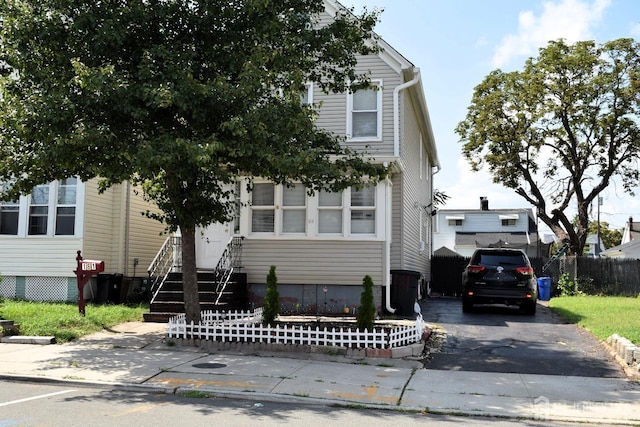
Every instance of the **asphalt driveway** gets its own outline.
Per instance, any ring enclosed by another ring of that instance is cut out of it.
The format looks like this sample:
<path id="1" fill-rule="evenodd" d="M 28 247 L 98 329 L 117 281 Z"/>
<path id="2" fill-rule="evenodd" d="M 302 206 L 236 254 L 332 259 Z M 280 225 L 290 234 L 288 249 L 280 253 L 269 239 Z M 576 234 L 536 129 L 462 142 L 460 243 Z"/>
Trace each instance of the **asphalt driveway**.
<path id="1" fill-rule="evenodd" d="M 535 316 L 529 316 L 514 308 L 495 306 L 479 306 L 471 313 L 462 313 L 461 299 L 441 297 L 426 300 L 421 303 L 423 316 L 426 322 L 437 324 L 447 332 L 447 338 L 440 352 L 434 353 L 425 368 L 437 370 L 471 371 L 613 378 L 625 378 L 624 372 L 602 344 L 588 332 L 565 321 L 540 302 Z"/>

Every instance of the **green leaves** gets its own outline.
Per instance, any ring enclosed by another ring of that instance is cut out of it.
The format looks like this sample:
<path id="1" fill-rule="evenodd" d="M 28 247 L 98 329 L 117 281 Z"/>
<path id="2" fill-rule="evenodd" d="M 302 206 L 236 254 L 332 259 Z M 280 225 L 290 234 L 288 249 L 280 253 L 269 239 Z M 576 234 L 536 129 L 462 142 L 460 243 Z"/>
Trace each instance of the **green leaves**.
<path id="1" fill-rule="evenodd" d="M 626 191 L 632 194 L 639 178 L 636 160 L 640 152 L 639 128 L 640 102 L 640 87 L 638 80 L 640 65 L 640 46 L 632 39 L 619 39 L 600 45 L 587 41 L 568 46 L 563 40 L 551 41 L 546 48 L 541 49 L 538 57 L 529 59 L 522 70 L 506 73 L 495 69 L 476 88 L 466 119 L 458 124 L 456 130 L 464 144 L 463 153 L 475 171 L 486 165 L 496 182 L 513 189 L 541 211 L 541 219 L 557 233 L 569 234 L 573 248 L 581 249 L 587 235 L 580 231 L 588 224 L 586 208 L 614 177 L 620 178 Z M 562 228 L 569 223 L 564 212 L 571 205 L 578 206 L 579 230 Z M 546 214 L 547 202 L 555 205 L 552 217 Z"/>
<path id="2" fill-rule="evenodd" d="M 368 79 L 355 73 L 356 55 L 377 51 L 367 43 L 378 15 L 368 12 L 359 17 L 342 11 L 333 21 L 319 17 L 324 10 L 323 0 L 110 1 L 105 3 L 85 0 L 8 0 L 0 4 L 0 59 L 5 75 L 1 85 L 0 116 L 0 179 L 17 178 L 14 188 L 27 193 L 35 184 L 76 174 L 85 179 L 101 176 L 105 187 L 126 180 L 142 184 L 148 198 L 163 209 L 168 227 L 204 225 L 225 219 L 230 209 L 222 187 L 238 174 L 270 178 L 277 182 L 301 181 L 315 188 L 328 183 L 341 188 L 371 177 L 374 181 L 387 174 L 383 167 L 369 165 L 359 154 L 344 150 L 338 138 L 315 127 L 313 110 L 299 104 L 300 92 L 310 80 L 326 91 L 344 90 L 348 80 L 359 80 L 366 86 Z"/>

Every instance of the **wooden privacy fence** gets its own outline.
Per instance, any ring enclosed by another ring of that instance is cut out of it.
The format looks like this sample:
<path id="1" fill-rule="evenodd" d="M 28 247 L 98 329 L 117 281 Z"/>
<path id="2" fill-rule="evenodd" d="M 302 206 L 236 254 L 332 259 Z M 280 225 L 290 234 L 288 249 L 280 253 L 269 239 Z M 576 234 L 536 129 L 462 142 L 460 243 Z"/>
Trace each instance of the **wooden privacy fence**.
<path id="1" fill-rule="evenodd" d="M 328 327 L 282 324 L 273 325 L 262 325 L 262 308 L 258 308 L 255 312 L 235 312 L 231 313 L 210 311 L 201 313 L 201 322 L 197 323 L 191 322 L 187 323 L 183 314 L 170 318 L 168 322 L 168 338 L 202 339 L 223 342 L 233 342 L 330 346 L 353 348 L 373 348 L 384 349 L 400 347 L 420 342 L 425 324 L 419 315 L 414 325 L 404 325 L 388 327 L 374 327 L 372 331 L 367 330 L 363 331 L 352 327 Z"/>

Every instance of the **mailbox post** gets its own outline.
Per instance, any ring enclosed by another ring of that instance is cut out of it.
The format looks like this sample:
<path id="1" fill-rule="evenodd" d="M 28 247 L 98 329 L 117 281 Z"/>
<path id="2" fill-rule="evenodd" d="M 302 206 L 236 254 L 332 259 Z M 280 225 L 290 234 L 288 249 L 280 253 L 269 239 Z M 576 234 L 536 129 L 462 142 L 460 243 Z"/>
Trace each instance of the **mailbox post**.
<path id="1" fill-rule="evenodd" d="M 84 288 L 92 276 L 104 271 L 104 261 L 100 260 L 84 260 L 81 255 L 81 251 L 78 249 L 76 259 L 77 263 L 77 267 L 74 271 L 77 277 L 78 295 L 78 306 L 80 314 L 85 315 Z"/>

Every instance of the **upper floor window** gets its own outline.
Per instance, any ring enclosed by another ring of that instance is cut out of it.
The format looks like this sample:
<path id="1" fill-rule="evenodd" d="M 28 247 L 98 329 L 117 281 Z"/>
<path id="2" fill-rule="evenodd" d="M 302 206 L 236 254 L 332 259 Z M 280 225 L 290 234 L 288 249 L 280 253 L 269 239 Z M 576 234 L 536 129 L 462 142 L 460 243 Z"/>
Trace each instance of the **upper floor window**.
<path id="1" fill-rule="evenodd" d="M 501 225 L 504 226 L 516 226 L 517 221 L 518 219 L 518 215 L 516 214 L 508 214 L 506 215 L 499 215 L 499 219 L 501 220 Z"/>
<path id="2" fill-rule="evenodd" d="M 381 131 L 382 125 L 382 93 L 381 84 L 375 83 L 374 87 L 367 89 L 361 89 L 349 94 L 348 99 L 348 116 L 347 121 L 348 125 L 347 133 L 351 140 L 364 140 L 381 139 L 382 135 Z"/>
<path id="3" fill-rule="evenodd" d="M 301 95 L 301 104 L 304 105 L 309 105 L 313 104 L 313 84 L 311 83 L 307 83 Z"/>
<path id="4" fill-rule="evenodd" d="M 64 180 L 58 181 L 58 192 L 55 222 L 55 235 L 75 235 L 75 230 L 76 202 L 77 198 L 77 178 L 69 178 Z"/>
<path id="5" fill-rule="evenodd" d="M 449 226 L 461 226 L 463 225 L 464 217 L 465 216 L 448 216 L 446 217 Z"/>

